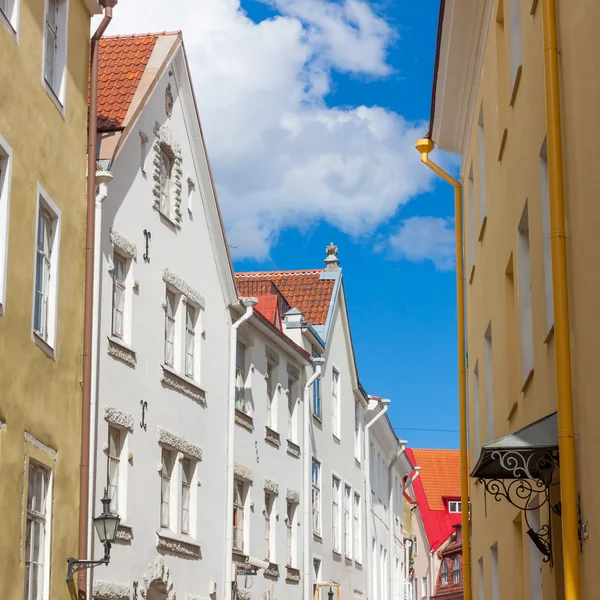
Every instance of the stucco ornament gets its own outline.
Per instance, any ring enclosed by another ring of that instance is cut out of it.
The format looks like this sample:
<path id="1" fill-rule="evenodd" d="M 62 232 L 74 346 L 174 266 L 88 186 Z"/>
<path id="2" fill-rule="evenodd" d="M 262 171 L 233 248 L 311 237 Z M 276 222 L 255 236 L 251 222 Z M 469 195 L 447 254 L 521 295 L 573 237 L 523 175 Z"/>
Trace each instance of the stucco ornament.
<path id="1" fill-rule="evenodd" d="M 191 287 L 186 281 L 179 277 L 167 268 L 163 269 L 163 281 L 175 289 L 202 309 L 205 309 L 205 299 L 199 292 Z"/>
<path id="2" fill-rule="evenodd" d="M 326 249 L 326 253 L 328 256 L 332 256 L 332 255 L 336 256 L 340 253 L 338 247 L 331 242 L 329 246 L 328 245 Z"/>
<path id="3" fill-rule="evenodd" d="M 292 363 L 288 362 L 287 365 L 287 373 L 293 378 L 297 380 L 298 380 L 300 375 L 299 368 L 292 364 Z"/>
<path id="4" fill-rule="evenodd" d="M 99 580 L 94 579 L 93 582 L 92 594 L 94 599 L 101 600 L 130 600 L 130 589 L 128 584 L 123 583 Z"/>
<path id="5" fill-rule="evenodd" d="M 164 384 L 185 395 L 200 404 L 205 405 L 206 403 L 206 393 L 194 382 L 185 377 L 183 377 L 176 373 L 171 369 L 164 365 L 162 367 L 162 376 L 161 380 Z"/>
<path id="6" fill-rule="evenodd" d="M 300 495 L 299 491 L 296 490 L 288 487 L 287 489 L 286 487 L 286 500 L 290 502 L 295 502 L 293 503 L 299 504 L 300 500 Z"/>
<path id="7" fill-rule="evenodd" d="M 253 469 L 247 466 L 237 462 L 235 462 L 234 467 L 234 475 L 240 479 L 247 480 L 245 481 L 252 482 L 253 480 Z"/>
<path id="8" fill-rule="evenodd" d="M 180 229 L 182 220 L 181 208 L 183 177 L 182 158 L 181 146 L 173 139 L 173 135 L 171 129 L 165 124 L 161 128 L 157 122 L 154 132 L 156 136 L 153 146 L 154 153 L 153 166 L 153 183 L 154 207 L 161 212 L 161 198 L 160 175 L 162 156 L 163 151 L 171 162 L 172 166 L 169 185 L 169 214 L 164 214 Z"/>
<path id="9" fill-rule="evenodd" d="M 161 593 L 166 594 L 166 600 L 176 600 L 176 594 L 173 583 L 171 580 L 169 568 L 165 565 L 163 556 L 158 556 L 148 565 L 148 569 L 143 578 L 143 584 L 140 590 L 141 597 L 145 600 L 148 596 L 148 590 L 153 583 L 157 583 Z"/>
<path id="10" fill-rule="evenodd" d="M 238 588 L 237 592 L 238 600 L 251 600 L 251 592 L 249 588 Z"/>
<path id="11" fill-rule="evenodd" d="M 267 359 L 271 362 L 276 365 L 279 365 L 279 361 L 280 361 L 278 353 L 268 346 L 265 346 L 265 352 Z"/>
<path id="12" fill-rule="evenodd" d="M 137 360 L 135 350 L 125 347 L 118 339 L 109 337 L 108 339 L 107 354 L 133 368 L 135 368 Z"/>
<path id="13" fill-rule="evenodd" d="M 136 245 L 121 234 L 113 229 L 110 229 L 110 241 L 113 245 L 116 248 L 124 255 L 137 261 L 137 249 Z"/>
<path id="14" fill-rule="evenodd" d="M 265 477 L 264 480 L 264 490 L 271 492 L 277 495 L 278 495 L 279 491 L 279 487 L 277 482 L 269 477 Z"/>
<path id="15" fill-rule="evenodd" d="M 174 102 L 171 84 L 169 83 L 166 88 L 165 93 L 165 110 L 168 117 L 172 116 Z"/>
<path id="16" fill-rule="evenodd" d="M 157 548 L 165 551 L 192 559 L 200 559 L 200 546 L 194 543 L 175 539 L 169 536 L 164 536 L 158 533 L 158 537 Z"/>
<path id="17" fill-rule="evenodd" d="M 134 419 L 132 415 L 126 412 L 111 406 L 105 406 L 104 411 L 104 419 L 109 423 L 133 432 L 134 424 Z"/>
<path id="18" fill-rule="evenodd" d="M 201 448 L 188 440 L 169 431 L 159 426 L 157 429 L 157 434 L 159 443 L 164 444 L 172 448 L 181 452 L 185 455 L 195 458 L 200 461 L 202 461 L 203 452 Z"/>

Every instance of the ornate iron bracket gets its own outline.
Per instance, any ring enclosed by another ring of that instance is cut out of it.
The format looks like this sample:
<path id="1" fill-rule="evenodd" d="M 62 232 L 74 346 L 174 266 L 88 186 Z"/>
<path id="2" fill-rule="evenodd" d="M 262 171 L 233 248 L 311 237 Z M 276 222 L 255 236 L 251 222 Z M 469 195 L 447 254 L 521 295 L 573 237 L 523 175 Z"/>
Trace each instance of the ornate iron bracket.
<path id="1" fill-rule="evenodd" d="M 145 419 L 147 410 L 148 408 L 148 403 L 145 401 L 141 400 L 140 403 L 142 416 L 140 424 L 140 427 L 146 431 L 147 429 L 147 424 Z"/>
<path id="2" fill-rule="evenodd" d="M 149 249 L 149 245 L 151 238 L 151 233 L 146 229 L 144 229 L 143 234 L 145 237 L 145 252 L 143 256 L 143 260 L 147 263 L 151 262 L 150 261 Z"/>
<path id="3" fill-rule="evenodd" d="M 105 554 L 102 559 L 95 561 L 85 561 L 76 559 L 71 557 L 67 561 L 68 565 L 67 576 L 67 581 L 72 581 L 74 574 L 80 571 L 88 569 L 95 566 L 104 565 L 108 565 L 110 561 L 110 543 L 106 542 L 104 546 L 105 548 Z"/>

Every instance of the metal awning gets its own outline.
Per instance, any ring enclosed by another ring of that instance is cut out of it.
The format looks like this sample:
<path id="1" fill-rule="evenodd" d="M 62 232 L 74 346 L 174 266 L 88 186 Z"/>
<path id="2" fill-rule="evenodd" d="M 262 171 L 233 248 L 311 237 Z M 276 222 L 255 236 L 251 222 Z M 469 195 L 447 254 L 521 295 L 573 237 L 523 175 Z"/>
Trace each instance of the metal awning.
<path id="1" fill-rule="evenodd" d="M 558 421 L 556 412 L 523 428 L 518 431 L 486 444 L 482 448 L 479 458 L 472 472 L 470 477 L 481 479 L 522 479 L 547 480 L 557 462 L 558 444 Z"/>

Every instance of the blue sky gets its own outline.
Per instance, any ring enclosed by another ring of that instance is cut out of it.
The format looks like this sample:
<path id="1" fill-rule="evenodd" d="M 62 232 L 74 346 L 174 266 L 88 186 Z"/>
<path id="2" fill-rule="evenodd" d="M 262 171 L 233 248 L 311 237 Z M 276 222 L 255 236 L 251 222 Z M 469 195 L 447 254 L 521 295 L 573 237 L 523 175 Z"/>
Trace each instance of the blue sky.
<path id="1" fill-rule="evenodd" d="M 164 11 L 164 0 L 121 0 L 108 34 L 182 30 L 203 128 L 236 270 L 319 268 L 323 263 L 326 247 L 332 240 L 339 248 L 361 381 L 370 394 L 392 398 L 391 419 L 397 433 L 414 447 L 458 447 L 453 205 L 452 190 L 420 163 L 413 143 L 427 132 L 439 1 L 301 0 L 170 0 L 169 11 Z"/>

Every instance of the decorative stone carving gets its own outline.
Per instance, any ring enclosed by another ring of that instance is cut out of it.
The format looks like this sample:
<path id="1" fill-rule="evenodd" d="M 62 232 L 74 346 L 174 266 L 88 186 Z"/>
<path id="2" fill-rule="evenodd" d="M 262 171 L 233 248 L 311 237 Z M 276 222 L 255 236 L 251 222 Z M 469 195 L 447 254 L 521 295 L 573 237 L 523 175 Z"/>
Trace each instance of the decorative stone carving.
<path id="1" fill-rule="evenodd" d="M 93 598 L 99 600 L 130 600 L 130 589 L 128 584 L 122 583 L 99 580 L 94 579 L 93 581 L 92 594 Z"/>
<path id="2" fill-rule="evenodd" d="M 299 379 L 300 373 L 299 368 L 292 364 L 292 363 L 288 362 L 287 365 L 287 373 L 293 378 L 297 380 Z"/>
<path id="3" fill-rule="evenodd" d="M 265 577 L 270 578 L 278 578 L 279 576 L 279 568 L 277 564 L 271 563 L 270 563 L 268 567 L 263 571 Z"/>
<path id="4" fill-rule="evenodd" d="M 120 523 L 116 536 L 117 543 L 130 544 L 133 538 L 133 528 L 127 525 L 121 524 Z"/>
<path id="5" fill-rule="evenodd" d="M 164 444 L 183 453 L 183 454 L 196 459 L 202 461 L 203 452 L 201 448 L 188 440 L 169 431 L 159 426 L 157 430 L 158 439 L 159 443 Z"/>
<path id="6" fill-rule="evenodd" d="M 235 411 L 235 423 L 239 425 L 251 433 L 254 429 L 253 418 L 242 411 L 236 408 Z"/>
<path id="7" fill-rule="evenodd" d="M 166 87 L 165 94 L 165 109 L 167 117 L 171 117 L 172 116 L 174 100 L 170 82 Z"/>
<path id="8" fill-rule="evenodd" d="M 148 595 L 148 591 L 151 585 L 156 582 L 160 584 L 160 590 L 165 596 L 165 600 L 176 600 L 176 594 L 174 590 L 173 582 L 171 581 L 169 568 L 165 566 L 163 557 L 159 555 L 148 565 L 148 569 L 143 578 L 143 584 L 141 587 L 140 592 L 143 599 L 146 599 Z"/>
<path id="9" fill-rule="evenodd" d="M 182 164 L 182 152 L 180 146 L 174 141 L 171 129 L 166 125 L 160 127 L 157 122 L 154 132 L 156 136 L 154 144 L 153 181 L 154 207 L 160 211 L 161 205 L 160 172 L 162 159 L 161 154 L 163 152 L 169 157 L 172 162 L 172 169 L 169 190 L 170 195 L 169 202 L 171 211 L 166 217 L 173 221 L 176 226 L 180 229 L 182 219 L 181 210 L 182 188 L 183 173 Z"/>
<path id="10" fill-rule="evenodd" d="M 204 390 L 203 390 L 193 382 L 184 377 L 183 377 L 176 373 L 164 365 L 163 364 L 162 369 L 163 372 L 161 380 L 164 384 L 189 397 L 200 404 L 205 405 L 206 403 L 206 398 Z"/>
<path id="11" fill-rule="evenodd" d="M 298 583 L 300 580 L 300 572 L 299 570 L 289 566 L 287 566 L 286 569 L 286 582 L 294 583 Z"/>
<path id="12" fill-rule="evenodd" d="M 171 286 L 188 298 L 202 309 L 205 309 L 205 299 L 199 292 L 193 289 L 190 285 L 167 268 L 163 269 L 163 281 Z"/>
<path id="13" fill-rule="evenodd" d="M 251 600 L 251 590 L 248 588 L 238 588 L 237 592 L 238 600 Z"/>
<path id="14" fill-rule="evenodd" d="M 105 406 L 104 411 L 104 419 L 109 423 L 127 430 L 133 431 L 134 425 L 134 419 L 132 415 L 126 412 L 111 406 Z"/>
<path id="15" fill-rule="evenodd" d="M 278 495 L 279 491 L 279 487 L 277 482 L 269 477 L 265 477 L 264 480 L 264 490 L 271 492 L 277 495 Z"/>
<path id="16" fill-rule="evenodd" d="M 268 346 L 265 346 L 265 352 L 267 359 L 271 362 L 276 365 L 279 365 L 279 361 L 280 361 L 278 353 Z"/>
<path id="17" fill-rule="evenodd" d="M 107 350 L 109 355 L 118 360 L 133 368 L 135 368 L 137 360 L 135 351 L 123 345 L 114 338 L 108 337 L 108 346 Z"/>
<path id="18" fill-rule="evenodd" d="M 287 440 L 287 453 L 292 456 L 296 458 L 299 458 L 301 453 L 300 448 L 298 445 L 293 442 L 289 440 Z"/>
<path id="19" fill-rule="evenodd" d="M 234 467 L 234 474 L 236 478 L 242 479 L 249 482 L 253 482 L 253 469 L 247 466 L 237 462 L 235 462 Z"/>
<path id="20" fill-rule="evenodd" d="M 158 539 L 157 544 L 157 548 L 164 551 L 196 560 L 200 559 L 200 546 L 192 541 L 180 540 L 157 532 Z"/>
<path id="21" fill-rule="evenodd" d="M 137 261 L 137 248 L 135 244 L 127 239 L 127 238 L 113 229 L 110 229 L 110 241 L 121 253 L 134 260 Z"/>
<path id="22" fill-rule="evenodd" d="M 293 502 L 297 504 L 301 503 L 300 502 L 300 492 L 292 488 L 286 487 L 286 501 Z"/>
<path id="23" fill-rule="evenodd" d="M 265 440 L 272 445 L 276 447 L 280 447 L 280 437 L 279 433 L 273 430 L 267 426 L 265 426 Z"/>

